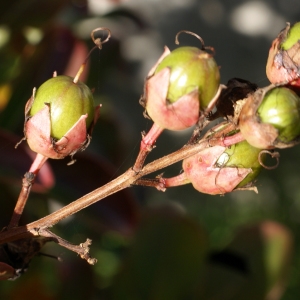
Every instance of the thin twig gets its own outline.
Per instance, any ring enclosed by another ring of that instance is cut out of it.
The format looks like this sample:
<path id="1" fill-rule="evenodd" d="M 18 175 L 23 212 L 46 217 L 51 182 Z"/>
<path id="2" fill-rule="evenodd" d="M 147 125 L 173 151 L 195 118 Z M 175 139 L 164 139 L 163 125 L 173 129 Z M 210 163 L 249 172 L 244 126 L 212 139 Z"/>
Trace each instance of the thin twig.
<path id="1" fill-rule="evenodd" d="M 22 188 L 19 195 L 11 220 L 7 228 L 10 228 L 18 226 L 20 218 L 21 218 L 24 208 L 26 204 L 33 184 L 35 179 L 41 168 L 45 163 L 47 159 L 48 158 L 38 153 L 32 164 L 28 172 L 26 172 L 22 181 Z"/>

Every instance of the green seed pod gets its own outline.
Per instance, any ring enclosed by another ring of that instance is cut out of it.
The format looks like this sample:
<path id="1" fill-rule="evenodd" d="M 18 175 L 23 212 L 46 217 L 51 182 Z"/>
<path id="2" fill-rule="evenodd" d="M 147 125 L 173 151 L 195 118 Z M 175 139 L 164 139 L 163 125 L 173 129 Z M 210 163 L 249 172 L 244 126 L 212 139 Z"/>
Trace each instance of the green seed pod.
<path id="1" fill-rule="evenodd" d="M 287 88 L 283 87 L 278 87 L 269 91 L 265 96 L 257 112 L 259 116 L 262 123 L 266 123 L 271 124 L 278 130 L 279 134 L 277 139 L 283 143 L 287 143 L 293 140 L 300 135 L 300 99 L 295 92 Z"/>
<path id="2" fill-rule="evenodd" d="M 74 83 L 72 77 L 62 75 L 62 76 L 53 77 L 41 85 L 37 90 L 29 115 L 33 116 L 37 113 L 48 103 L 50 107 L 51 131 L 51 137 L 59 140 L 61 138 L 66 134 L 79 119 L 83 115 L 88 114 L 86 121 L 86 127 L 88 128 L 92 122 L 94 117 L 94 103 L 93 96 L 89 88 L 83 83 L 79 81 Z"/>
<path id="3" fill-rule="evenodd" d="M 284 50 L 288 50 L 295 44 L 300 40 L 300 22 L 296 23 L 289 29 L 287 36 L 285 40 L 281 45 L 281 48 Z"/>
<path id="4" fill-rule="evenodd" d="M 218 90 L 220 79 L 219 69 L 212 55 L 195 47 L 179 47 L 166 56 L 156 69 L 155 74 L 167 67 L 171 69 L 167 98 L 171 103 L 176 102 L 179 98 L 198 88 L 200 105 L 201 109 L 206 108 Z"/>
<path id="5" fill-rule="evenodd" d="M 226 167 L 237 168 L 237 174 L 239 168 L 251 168 L 252 172 L 247 175 L 235 188 L 239 188 L 243 187 L 254 180 L 260 172 L 262 167 L 259 161 L 259 156 L 261 149 L 256 148 L 252 146 L 246 141 L 241 142 L 231 146 L 224 151 L 220 156 L 216 162 L 216 167 Z M 264 159 L 264 156 L 261 156 L 260 159 Z"/>

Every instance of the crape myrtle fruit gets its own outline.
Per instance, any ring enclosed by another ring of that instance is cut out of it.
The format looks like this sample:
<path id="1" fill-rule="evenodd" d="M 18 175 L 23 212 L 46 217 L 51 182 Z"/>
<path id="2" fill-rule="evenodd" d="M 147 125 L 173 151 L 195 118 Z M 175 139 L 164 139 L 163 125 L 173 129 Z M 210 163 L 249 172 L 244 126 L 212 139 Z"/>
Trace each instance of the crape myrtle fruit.
<path id="1" fill-rule="evenodd" d="M 58 159 L 63 158 L 68 155 L 72 155 L 81 149 L 83 150 L 90 140 L 89 131 L 93 126 L 94 122 L 95 112 L 93 96 L 89 88 L 83 83 L 79 81 L 74 82 L 72 77 L 62 75 L 53 77 L 41 85 L 28 102 L 26 106 L 26 114 L 27 120 L 25 124 L 25 135 L 30 148 L 34 151 L 50 158 Z"/>
<path id="2" fill-rule="evenodd" d="M 209 146 L 198 153 L 183 160 L 182 167 L 183 171 L 180 175 L 170 178 L 160 178 L 161 185 L 165 188 L 191 183 L 196 190 L 203 193 L 212 195 L 229 193 L 237 189 L 243 189 L 252 190 L 257 192 L 256 188 L 253 184 L 261 169 L 264 165 L 265 151 L 251 146 L 247 141 L 243 140 L 227 147 L 220 145 Z M 229 127 L 228 123 L 224 122 L 214 127 L 206 138 L 212 140 L 218 135 Z M 233 129 L 226 137 L 232 137 L 239 132 Z"/>
<path id="3" fill-rule="evenodd" d="M 219 69 L 213 57 L 213 49 L 209 47 L 204 47 L 204 41 L 197 35 L 188 31 L 181 31 L 177 34 L 175 43 L 179 44 L 178 39 L 178 35 L 183 32 L 196 36 L 200 40 L 202 45 L 201 49 L 194 47 L 180 47 L 171 52 L 166 46 L 163 54 L 149 72 L 144 87 L 144 94 L 140 101 L 141 105 L 146 109 L 144 115 L 151 118 L 154 123 L 147 134 L 143 133 L 140 147 L 140 151 L 133 168 L 137 173 L 141 168 L 147 155 L 152 149 L 157 139 L 165 129 L 177 131 L 186 129 L 198 123 L 201 113 L 205 110 L 212 109 L 215 101 L 220 92 L 220 78 Z"/>
<path id="4" fill-rule="evenodd" d="M 193 33 L 185 32 L 195 35 L 202 43 L 202 48 L 190 47 L 179 47 L 171 52 L 166 46 L 164 53 L 149 73 L 145 85 L 145 91 L 143 104 L 149 117 L 160 127 L 164 129 L 175 130 L 182 130 L 190 127 L 196 124 L 199 118 L 200 110 L 205 110 L 218 92 L 220 80 L 219 68 L 213 57 L 212 49 L 204 46 L 202 39 Z"/>
<path id="5" fill-rule="evenodd" d="M 214 195 L 215 194 L 224 194 L 232 191 L 238 188 L 242 188 L 246 186 L 256 178 L 260 171 L 261 167 L 259 155 L 261 150 L 251 146 L 246 140 L 226 148 L 221 146 L 215 146 L 204 150 L 194 156 L 188 158 L 183 161 L 183 169 L 189 182 L 190 181 L 195 189 L 203 193 Z"/>
<path id="6" fill-rule="evenodd" d="M 91 33 L 91 37 L 95 45 L 90 51 L 78 71 L 74 78 L 69 76 L 62 75 L 58 76 L 55 71 L 52 78 L 43 83 L 37 90 L 34 88 L 32 96 L 28 101 L 25 108 L 25 117 L 24 134 L 30 148 L 37 153 L 37 159 L 29 171 L 36 173 L 44 161 L 49 158 L 56 159 L 61 159 L 69 155 L 72 157 L 78 151 L 84 150 L 89 144 L 93 128 L 99 116 L 99 109 L 101 105 L 94 107 L 94 99 L 91 91 L 88 86 L 79 80 L 82 73 L 92 52 L 96 49 L 101 49 L 103 44 L 109 41 L 111 34 L 109 29 L 105 27 L 101 27 L 94 29 Z M 104 40 L 94 35 L 104 30 L 108 35 Z M 76 161 L 72 159 L 71 163 Z"/>
<path id="7" fill-rule="evenodd" d="M 37 113 L 44 108 L 45 104 L 48 104 L 50 108 L 51 128 L 51 137 L 58 140 L 64 136 L 73 125 L 77 122 L 81 115 L 87 114 L 86 123 L 86 127 L 88 128 L 93 120 L 94 114 L 94 102 L 91 90 L 81 81 L 74 83 L 72 77 L 62 75 L 60 76 L 54 77 L 48 80 L 40 86 L 35 95 L 35 98 L 29 112 L 30 117 L 34 116 Z M 67 111 L 69 115 L 64 116 L 65 111 Z"/>
<path id="8" fill-rule="evenodd" d="M 300 132 L 300 99 L 294 91 L 284 86 L 276 87 L 271 86 L 263 89 L 260 89 L 256 92 L 248 97 L 247 101 L 243 107 L 239 117 L 239 124 L 240 130 L 245 139 L 253 146 L 262 149 L 285 148 L 290 147 L 298 143 Z"/>

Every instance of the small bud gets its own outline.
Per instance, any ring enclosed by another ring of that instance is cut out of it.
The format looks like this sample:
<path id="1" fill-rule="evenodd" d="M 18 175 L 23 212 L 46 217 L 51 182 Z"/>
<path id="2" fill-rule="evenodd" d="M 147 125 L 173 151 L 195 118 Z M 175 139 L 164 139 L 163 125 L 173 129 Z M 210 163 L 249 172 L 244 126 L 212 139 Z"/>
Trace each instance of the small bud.
<path id="1" fill-rule="evenodd" d="M 66 76 L 58 76 L 50 79 L 40 86 L 35 95 L 33 95 L 26 105 L 26 112 L 25 135 L 30 148 L 34 151 L 50 158 L 63 158 L 68 155 L 73 155 L 77 150 L 84 149 L 89 140 L 89 134 L 98 116 L 98 108 L 94 109 L 94 103 L 92 94 L 89 88 L 83 83 L 79 81 L 75 83 L 72 77 Z"/>
<path id="2" fill-rule="evenodd" d="M 253 146 L 261 149 L 284 148 L 293 146 L 296 142 L 295 140 L 300 134 L 300 99 L 295 92 L 285 87 L 278 87 L 274 88 L 261 89 L 249 97 L 242 110 L 239 119 L 239 126 L 242 134 L 247 141 Z"/>

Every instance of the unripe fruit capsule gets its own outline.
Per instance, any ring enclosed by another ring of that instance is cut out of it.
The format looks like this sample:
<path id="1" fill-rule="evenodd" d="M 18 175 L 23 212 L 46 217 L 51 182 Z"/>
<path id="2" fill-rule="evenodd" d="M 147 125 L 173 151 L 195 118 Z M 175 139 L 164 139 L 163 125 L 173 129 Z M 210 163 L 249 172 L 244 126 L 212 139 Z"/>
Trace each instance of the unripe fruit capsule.
<path id="1" fill-rule="evenodd" d="M 220 78 L 219 69 L 212 55 L 195 47 L 179 47 L 171 52 L 169 55 L 164 58 L 155 71 L 156 74 L 167 67 L 171 69 L 167 98 L 171 103 L 175 102 L 184 95 L 198 88 L 200 105 L 201 109 L 206 108 L 218 90 Z"/>
<path id="2" fill-rule="evenodd" d="M 237 188 L 243 187 L 254 180 L 258 175 L 262 167 L 259 161 L 259 155 L 262 150 L 251 146 L 247 141 L 243 141 L 234 145 L 233 145 L 226 149 L 223 153 L 218 159 L 216 163 L 217 166 L 220 165 L 220 167 L 243 168 L 251 168 L 252 172 L 247 175 L 237 186 Z M 223 160 L 227 157 L 226 161 Z M 263 159 L 263 157 L 260 158 Z"/>
<path id="3" fill-rule="evenodd" d="M 300 99 L 295 92 L 287 88 L 283 87 L 279 87 L 271 90 L 266 94 L 257 112 L 259 116 L 262 123 L 266 123 L 271 124 L 277 129 L 279 133 L 278 138 L 281 142 L 287 143 L 291 141 L 297 137 L 300 133 Z"/>
<path id="4" fill-rule="evenodd" d="M 32 117 L 43 108 L 48 103 L 50 107 L 51 131 L 51 137 L 59 140 L 61 138 L 66 134 L 79 119 L 83 115 L 88 114 L 86 121 L 86 127 L 88 128 L 92 122 L 94 117 L 94 103 L 93 96 L 89 88 L 83 83 L 79 81 L 74 83 L 72 77 L 62 75 L 60 76 L 54 77 L 48 80 L 39 87 L 37 91 L 31 108 L 29 113 Z"/>

